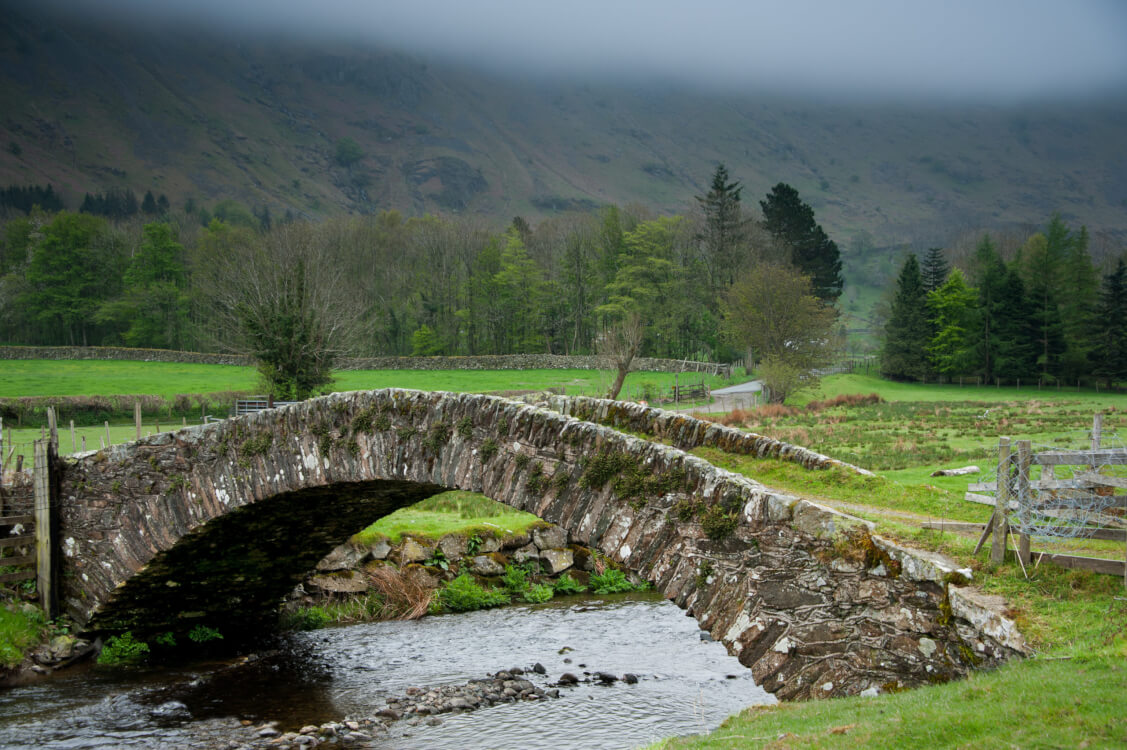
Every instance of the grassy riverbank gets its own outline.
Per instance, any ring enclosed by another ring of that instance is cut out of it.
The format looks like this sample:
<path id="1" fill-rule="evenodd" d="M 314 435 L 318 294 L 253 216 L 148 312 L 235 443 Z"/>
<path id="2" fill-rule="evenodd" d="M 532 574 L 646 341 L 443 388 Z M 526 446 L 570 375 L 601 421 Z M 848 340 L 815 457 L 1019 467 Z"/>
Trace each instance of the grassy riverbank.
<path id="1" fill-rule="evenodd" d="M 990 565 L 987 549 L 973 556 L 977 535 L 922 529 L 923 521 L 945 519 L 985 523 L 992 509 L 962 500 L 967 484 L 981 477 L 930 478 L 933 468 L 974 461 L 988 472 L 1000 434 L 1048 446 L 1078 447 L 1086 442 L 1094 411 L 1104 411 L 1109 445 L 1127 433 L 1127 397 L 1119 394 L 1023 392 L 1015 397 L 1013 390 L 895 384 L 859 376 L 833 376 L 825 379 L 821 399 L 843 394 L 875 392 L 896 403 L 806 411 L 770 409 L 727 421 L 881 471 L 882 477 L 866 478 L 842 470 L 806 471 L 792 463 L 731 455 L 710 448 L 692 451 L 713 463 L 792 494 L 820 502 L 875 522 L 878 533 L 916 547 L 944 553 L 973 570 L 976 586 L 1005 598 L 1011 615 L 1035 651 L 1035 656 L 958 682 L 869 698 L 860 697 L 752 708 L 728 719 L 721 728 L 707 735 L 662 740 L 650 750 L 745 748 L 900 748 L 1127 747 L 1127 594 L 1121 578 L 1044 566 L 1024 571 L 1011 554 L 1003 565 Z M 1033 549 L 1116 559 L 1124 556 L 1123 543 L 1092 540 L 1036 540 Z"/>

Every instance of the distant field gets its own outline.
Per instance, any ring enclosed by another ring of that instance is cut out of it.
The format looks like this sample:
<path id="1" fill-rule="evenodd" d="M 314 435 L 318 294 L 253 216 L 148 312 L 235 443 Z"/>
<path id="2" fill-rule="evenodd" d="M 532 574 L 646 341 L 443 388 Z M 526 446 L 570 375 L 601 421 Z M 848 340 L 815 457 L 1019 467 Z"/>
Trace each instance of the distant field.
<path id="1" fill-rule="evenodd" d="M 0 397 L 148 394 L 171 398 L 178 394 L 206 393 L 224 391 L 255 391 L 258 387 L 256 369 L 249 367 L 155 362 L 79 360 L 75 361 L 34 360 L 12 360 L 0 363 Z M 611 371 L 545 370 L 453 370 L 433 371 L 413 370 L 345 371 L 336 373 L 333 391 L 348 391 L 394 387 L 461 392 L 483 392 L 561 388 L 571 395 L 600 395 L 614 379 Z M 641 393 L 646 385 L 655 390 L 669 390 L 677 376 L 669 373 L 634 372 L 627 377 L 625 391 Z M 712 388 L 728 384 L 724 379 L 696 374 L 680 375 L 680 382 L 698 382 L 703 378 Z"/>
<path id="2" fill-rule="evenodd" d="M 982 402 L 1047 400 L 1052 401 L 1062 400 L 1086 402 L 1095 405 L 1117 405 L 1121 408 L 1127 408 L 1127 394 L 1103 392 L 1087 388 L 1079 390 L 1074 387 L 1046 387 L 1039 390 L 1035 384 L 1031 387 L 1016 388 L 1012 386 L 995 387 L 902 383 L 884 380 L 875 375 L 850 374 L 828 376 L 822 379 L 820 387 L 816 392 L 804 392 L 795 402 L 804 404 L 811 400 L 822 399 L 845 394 L 863 393 L 876 393 L 889 401 L 921 401 L 925 402 L 954 401 Z"/>

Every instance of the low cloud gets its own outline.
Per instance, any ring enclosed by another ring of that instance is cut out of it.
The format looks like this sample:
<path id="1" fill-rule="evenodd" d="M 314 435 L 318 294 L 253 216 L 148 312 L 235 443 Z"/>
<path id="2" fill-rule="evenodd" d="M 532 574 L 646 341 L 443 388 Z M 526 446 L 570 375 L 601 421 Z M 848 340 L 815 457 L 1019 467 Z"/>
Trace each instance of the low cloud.
<path id="1" fill-rule="evenodd" d="M 941 97 L 1003 99 L 1071 96 L 1127 91 L 1127 4 L 1112 0 L 951 0 L 926 2 L 907 0 L 791 0 L 787 2 L 742 2 L 738 0 L 573 0 L 567 3 L 513 2 L 498 0 L 416 0 L 392 4 L 362 0 L 192 0 L 69 0 L 56 0 L 54 10 L 67 13 L 116 14 L 117 22 L 188 23 L 247 32 L 281 33 L 304 38 L 332 36 L 371 41 L 424 56 L 513 72 L 599 79 L 660 79 L 729 90 L 763 89 L 827 95 L 923 98 Z"/>

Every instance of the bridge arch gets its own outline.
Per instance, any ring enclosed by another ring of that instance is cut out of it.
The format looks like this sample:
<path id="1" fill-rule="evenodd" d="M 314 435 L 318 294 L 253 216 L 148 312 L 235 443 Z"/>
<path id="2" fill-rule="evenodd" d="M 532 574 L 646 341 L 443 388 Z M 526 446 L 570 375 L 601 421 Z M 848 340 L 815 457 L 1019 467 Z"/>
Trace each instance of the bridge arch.
<path id="1" fill-rule="evenodd" d="M 836 695 L 952 677 L 1023 650 L 1014 627 L 969 590 L 952 585 L 952 565 L 871 536 L 862 521 L 777 492 L 673 448 L 537 407 L 488 396 L 388 389 L 339 394 L 77 456 L 65 464 L 60 485 L 64 599 L 68 612 L 92 631 L 162 626 L 195 618 L 236 623 L 272 612 L 278 600 L 331 549 L 380 516 L 447 489 L 473 490 L 565 528 L 575 537 L 652 581 L 658 591 L 686 609 L 752 671 L 758 683 L 783 698 Z"/>

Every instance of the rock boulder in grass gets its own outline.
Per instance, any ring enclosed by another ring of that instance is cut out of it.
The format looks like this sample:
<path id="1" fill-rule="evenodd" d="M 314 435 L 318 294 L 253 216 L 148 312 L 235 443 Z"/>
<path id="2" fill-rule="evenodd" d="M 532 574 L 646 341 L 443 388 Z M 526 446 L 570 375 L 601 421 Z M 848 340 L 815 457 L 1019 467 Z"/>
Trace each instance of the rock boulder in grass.
<path id="1" fill-rule="evenodd" d="M 433 556 L 435 546 L 426 546 L 415 538 L 405 537 L 401 543 L 398 550 L 394 550 L 391 556 L 394 562 L 401 566 L 411 563 L 423 562 Z"/>
<path id="2" fill-rule="evenodd" d="M 468 539 L 465 535 L 459 534 L 447 534 L 440 539 L 438 543 L 438 548 L 443 554 L 448 561 L 460 560 L 466 556 L 468 547 Z"/>
<path id="3" fill-rule="evenodd" d="M 540 552 L 540 560 L 550 575 L 556 575 L 572 567 L 574 560 L 573 553 L 568 549 L 547 549 Z"/>
<path id="4" fill-rule="evenodd" d="M 532 541 L 540 550 L 555 549 L 561 549 L 567 546 L 567 532 L 556 525 L 555 526 L 539 527 L 532 530 Z"/>
<path id="5" fill-rule="evenodd" d="M 476 575 L 489 577 L 490 576 L 499 576 L 504 574 L 504 566 L 490 555 L 478 555 L 473 557 L 470 563 L 471 571 Z"/>
<path id="6" fill-rule="evenodd" d="M 361 565 L 370 553 L 368 548 L 354 546 L 348 542 L 337 547 L 318 563 L 316 567 L 316 571 L 331 571 L 351 569 Z"/>

